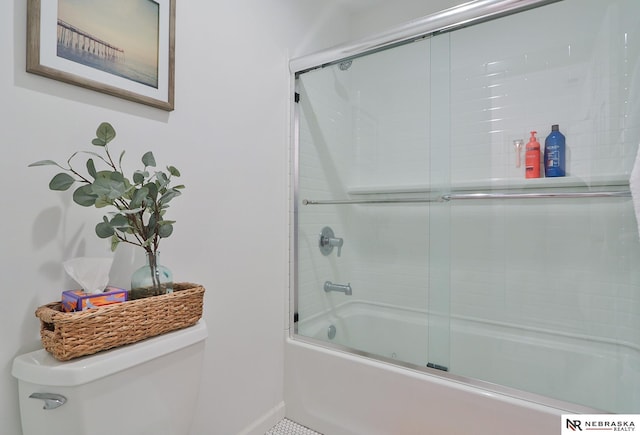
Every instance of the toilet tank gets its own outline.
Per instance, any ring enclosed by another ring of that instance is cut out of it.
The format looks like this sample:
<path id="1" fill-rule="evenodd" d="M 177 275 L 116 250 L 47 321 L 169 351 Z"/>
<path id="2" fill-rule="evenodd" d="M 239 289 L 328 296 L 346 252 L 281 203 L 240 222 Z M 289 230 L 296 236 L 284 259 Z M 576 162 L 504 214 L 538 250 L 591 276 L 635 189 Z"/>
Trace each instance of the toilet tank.
<path id="1" fill-rule="evenodd" d="M 58 361 L 43 349 L 18 356 L 13 360 L 12 375 L 18 379 L 20 407 L 23 435 L 188 435 L 197 401 L 207 328 L 202 318 L 196 325 L 115 349 L 65 362 Z M 51 394 L 54 399 L 61 396 L 67 401 L 57 407 L 62 400 L 45 400 L 39 397 L 46 393 Z M 44 409 L 47 405 L 54 409 Z"/>

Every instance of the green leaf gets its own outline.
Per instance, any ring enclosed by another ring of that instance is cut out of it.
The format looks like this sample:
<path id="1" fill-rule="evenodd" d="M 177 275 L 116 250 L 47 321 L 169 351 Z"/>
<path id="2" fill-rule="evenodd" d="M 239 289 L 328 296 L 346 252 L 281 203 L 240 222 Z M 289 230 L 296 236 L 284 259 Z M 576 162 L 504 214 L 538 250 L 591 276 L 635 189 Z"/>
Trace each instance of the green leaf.
<path id="1" fill-rule="evenodd" d="M 91 158 L 87 160 L 86 165 L 88 173 L 95 179 L 97 177 L 97 173 L 93 159 L 91 159 Z"/>
<path id="2" fill-rule="evenodd" d="M 168 166 L 167 168 L 169 172 L 172 176 L 179 177 L 181 175 L 178 169 L 173 166 Z"/>
<path id="3" fill-rule="evenodd" d="M 169 184 L 169 180 L 165 173 L 160 171 L 155 173 L 158 184 L 159 189 L 163 189 L 165 187 Z"/>
<path id="4" fill-rule="evenodd" d="M 145 166 L 146 167 L 154 167 L 156 166 L 156 162 L 154 157 L 151 151 L 147 151 L 142 157 L 142 162 Z"/>
<path id="5" fill-rule="evenodd" d="M 49 184 L 49 187 L 51 190 L 64 191 L 68 190 L 71 185 L 75 182 L 75 179 L 66 173 L 59 173 L 53 177 Z"/>
<path id="6" fill-rule="evenodd" d="M 105 145 L 115 138 L 116 134 L 115 130 L 108 122 L 102 122 L 98 127 L 96 131 L 97 140 L 98 139 L 104 143 L 103 147 Z"/>
<path id="7" fill-rule="evenodd" d="M 98 138 L 94 138 L 91 143 L 96 146 L 102 146 L 102 147 L 106 146 L 106 142 L 103 140 Z"/>
<path id="8" fill-rule="evenodd" d="M 175 197 L 181 195 L 180 191 L 173 189 L 169 189 L 166 193 L 162 195 L 158 202 L 162 204 L 165 204 L 172 200 Z"/>
<path id="9" fill-rule="evenodd" d="M 115 234 L 112 236 L 111 243 L 111 251 L 114 252 L 120 242 L 120 241 L 116 235 Z"/>
<path id="10" fill-rule="evenodd" d="M 148 232 L 147 234 L 153 235 L 156 233 L 157 229 L 157 220 L 154 215 L 151 215 L 148 222 L 147 227 Z"/>
<path id="11" fill-rule="evenodd" d="M 36 162 L 35 162 L 28 165 L 28 167 L 42 166 L 49 165 L 53 165 L 63 168 L 59 164 L 54 161 L 50 160 L 41 160 Z"/>
<path id="12" fill-rule="evenodd" d="M 108 238 L 113 236 L 115 232 L 113 228 L 110 224 L 109 222 L 101 222 L 96 225 L 95 230 L 96 233 L 99 238 Z"/>
<path id="13" fill-rule="evenodd" d="M 133 175 L 133 180 L 134 184 L 141 184 L 144 182 L 145 178 L 144 172 L 140 171 L 135 171 Z"/>
<path id="14" fill-rule="evenodd" d="M 115 175 L 108 178 L 100 176 L 93 182 L 92 187 L 92 192 L 99 196 L 103 196 L 111 200 L 117 199 L 123 196 L 126 190 L 126 186 L 124 182 L 116 174 L 120 174 L 115 172 L 111 175 Z"/>
<path id="15" fill-rule="evenodd" d="M 164 223 L 160 224 L 159 222 L 157 232 L 160 238 L 166 238 L 170 236 L 172 234 L 173 230 L 173 225 L 170 223 Z M 167 222 L 169 221 L 165 221 L 163 222 Z"/>
<path id="16" fill-rule="evenodd" d="M 121 182 L 125 183 L 126 179 L 122 173 L 118 171 L 104 171 L 104 174 L 108 175 L 108 179 L 109 178 L 113 181 Z"/>
<path id="17" fill-rule="evenodd" d="M 73 198 L 74 202 L 82 206 L 88 207 L 93 206 L 98 198 L 98 195 L 95 195 L 92 191 L 92 185 L 87 184 L 82 186 L 75 190 L 73 194 Z"/>
<path id="18" fill-rule="evenodd" d="M 108 198 L 104 196 L 100 196 L 96 199 L 95 204 L 94 204 L 96 208 L 102 208 L 108 206 L 113 205 L 113 201 Z"/>
<path id="19" fill-rule="evenodd" d="M 129 222 L 127 218 L 124 214 L 116 214 L 110 221 L 111 226 L 118 229 L 122 228 L 129 227 Z"/>
<path id="20" fill-rule="evenodd" d="M 127 194 L 126 196 L 133 190 L 135 190 L 135 188 L 127 178 L 123 177 L 122 176 L 122 180 L 121 180 L 124 184 Z"/>
<path id="21" fill-rule="evenodd" d="M 145 187 L 147 188 L 149 192 L 148 196 L 154 201 L 156 200 L 158 193 L 158 188 L 156 184 L 154 183 L 149 183 L 144 186 Z"/>
<path id="22" fill-rule="evenodd" d="M 144 186 L 139 189 L 136 190 L 134 194 L 131 202 L 131 206 L 138 207 L 138 206 L 142 206 L 149 193 L 149 191 L 147 187 Z"/>

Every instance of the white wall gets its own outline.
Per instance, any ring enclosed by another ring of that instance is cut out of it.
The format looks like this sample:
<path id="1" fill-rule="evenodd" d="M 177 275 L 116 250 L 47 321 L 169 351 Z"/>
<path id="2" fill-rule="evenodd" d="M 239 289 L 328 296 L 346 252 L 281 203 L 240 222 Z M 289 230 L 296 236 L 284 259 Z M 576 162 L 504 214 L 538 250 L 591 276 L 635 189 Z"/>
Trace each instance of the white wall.
<path id="1" fill-rule="evenodd" d="M 206 287 L 205 313 L 209 334 L 201 399 L 193 434 L 232 434 L 262 429 L 253 423 L 265 415 L 264 425 L 278 416 L 268 414 L 282 403 L 284 307 L 288 288 L 288 138 L 289 85 L 288 58 L 345 41 L 345 14 L 325 2 L 282 0 L 236 2 L 232 0 L 177 2 L 176 111 L 169 113 L 25 73 L 26 2 L 17 0 L 0 3 L 0 89 L 1 170 L 5 208 L 1 222 L 5 233 L 0 260 L 4 288 L 0 335 L 0 433 L 18 435 L 20 431 L 16 381 L 10 375 L 11 362 L 16 355 L 39 348 L 39 324 L 33 313 L 38 306 L 57 299 L 61 291 L 75 286 L 63 273 L 61 262 L 75 256 L 108 254 L 107 242 L 95 238 L 93 227 L 102 214 L 94 209 L 82 209 L 71 203 L 69 195 L 50 192 L 47 187 L 53 168 L 27 168 L 28 163 L 45 158 L 64 161 L 74 150 L 88 149 L 96 127 L 101 121 L 110 121 L 119 133 L 112 149 L 126 148 L 128 165 L 133 168 L 143 152 L 152 149 L 160 165 L 173 164 L 181 170 L 186 190 L 168 212 L 177 221 L 174 234 L 161 245 L 163 263 L 172 269 L 176 280 L 200 282 Z M 111 277 L 114 285 L 128 286 L 130 273 L 142 262 L 141 252 L 119 247 Z"/>

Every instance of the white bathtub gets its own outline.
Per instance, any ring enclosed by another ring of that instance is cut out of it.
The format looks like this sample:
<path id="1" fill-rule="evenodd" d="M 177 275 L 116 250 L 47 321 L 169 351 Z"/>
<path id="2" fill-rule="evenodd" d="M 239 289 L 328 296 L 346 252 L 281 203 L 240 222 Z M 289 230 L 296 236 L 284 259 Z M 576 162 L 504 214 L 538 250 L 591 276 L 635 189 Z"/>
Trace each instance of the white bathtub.
<path id="1" fill-rule="evenodd" d="M 427 316 L 421 312 L 355 301 L 346 303 L 329 312 L 298 324 L 299 332 L 314 338 L 310 340 L 295 336 L 286 343 L 285 398 L 287 416 L 327 435 L 377 435 L 472 434 L 476 435 L 523 434 L 539 435 L 560 433 L 561 413 L 596 413 L 615 404 L 616 412 L 639 413 L 640 392 L 634 391 L 640 377 L 640 362 L 634 349 L 609 343 L 598 343 L 596 349 L 582 337 L 561 336 L 545 331 L 519 330 L 507 325 L 488 324 L 468 319 L 450 319 L 450 372 L 456 376 L 391 364 L 395 358 L 423 367 L 429 362 Z M 562 391 L 563 380 L 570 375 L 571 391 Z M 330 325 L 337 327 L 334 340 L 327 339 Z M 382 355 L 387 362 L 368 357 L 369 354 Z M 619 383 L 619 376 L 626 376 L 627 383 Z M 323 342 L 336 343 L 334 347 L 326 347 Z M 543 395 L 550 395 L 563 400 L 549 399 Z M 343 347 L 357 348 L 360 354 Z M 479 382 L 475 378 L 497 383 Z M 590 403 L 589 407 L 573 403 Z"/>

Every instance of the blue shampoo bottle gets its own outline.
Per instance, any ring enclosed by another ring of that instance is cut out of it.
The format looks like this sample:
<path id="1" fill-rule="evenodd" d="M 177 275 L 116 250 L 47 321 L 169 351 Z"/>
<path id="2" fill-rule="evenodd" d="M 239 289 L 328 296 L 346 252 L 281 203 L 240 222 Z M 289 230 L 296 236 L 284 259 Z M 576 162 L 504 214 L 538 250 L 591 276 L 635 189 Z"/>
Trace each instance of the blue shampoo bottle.
<path id="1" fill-rule="evenodd" d="M 566 165 L 566 150 L 565 137 L 559 130 L 559 125 L 557 124 L 552 125 L 552 130 L 545 140 L 544 159 L 545 177 L 561 177 L 566 175 L 565 167 Z"/>

